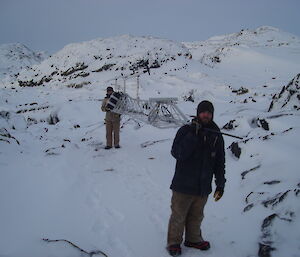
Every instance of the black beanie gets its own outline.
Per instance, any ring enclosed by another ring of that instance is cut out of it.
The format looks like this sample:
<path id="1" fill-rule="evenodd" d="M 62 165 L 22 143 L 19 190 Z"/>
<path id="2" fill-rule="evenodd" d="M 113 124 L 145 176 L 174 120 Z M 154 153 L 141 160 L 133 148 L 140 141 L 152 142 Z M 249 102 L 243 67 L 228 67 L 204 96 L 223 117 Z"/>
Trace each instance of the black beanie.
<path id="1" fill-rule="evenodd" d="M 212 115 L 214 114 L 214 107 L 212 103 L 208 101 L 205 100 L 203 101 L 198 104 L 197 111 L 197 115 L 198 117 L 199 113 L 207 111 L 213 114 Z"/>

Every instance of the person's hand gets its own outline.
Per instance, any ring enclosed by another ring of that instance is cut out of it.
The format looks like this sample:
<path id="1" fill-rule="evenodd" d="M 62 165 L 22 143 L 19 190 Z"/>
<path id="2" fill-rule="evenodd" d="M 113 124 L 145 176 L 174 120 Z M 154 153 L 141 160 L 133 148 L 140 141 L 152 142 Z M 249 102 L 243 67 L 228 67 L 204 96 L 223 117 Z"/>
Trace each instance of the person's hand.
<path id="1" fill-rule="evenodd" d="M 215 191 L 214 196 L 215 201 L 216 201 L 220 200 L 223 195 L 224 191 L 224 189 L 220 188 L 217 187 Z"/>

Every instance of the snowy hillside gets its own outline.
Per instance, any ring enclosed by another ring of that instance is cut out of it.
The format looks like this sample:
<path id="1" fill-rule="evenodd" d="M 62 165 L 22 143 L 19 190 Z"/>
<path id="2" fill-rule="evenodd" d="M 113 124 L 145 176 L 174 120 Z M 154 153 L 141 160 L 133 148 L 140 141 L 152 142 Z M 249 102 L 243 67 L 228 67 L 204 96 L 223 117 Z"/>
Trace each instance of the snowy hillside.
<path id="1" fill-rule="evenodd" d="M 184 44 L 189 48 L 194 58 L 201 61 L 204 64 L 213 67 L 223 62 L 223 60 L 229 57 L 233 58 L 245 50 L 246 53 L 245 58 L 249 57 L 248 61 L 259 61 L 258 56 L 259 53 L 265 57 L 272 51 L 271 57 L 274 59 L 278 56 L 283 59 L 286 59 L 290 61 L 296 61 L 298 56 L 294 54 L 299 53 L 300 38 L 292 34 L 281 31 L 279 29 L 267 26 L 263 26 L 253 30 L 246 29 L 239 32 L 228 35 L 218 36 L 213 37 L 205 41 L 195 42 L 185 42 Z M 254 50 L 258 52 L 254 57 L 253 55 Z"/>
<path id="2" fill-rule="evenodd" d="M 17 78 L 18 84 L 22 86 L 53 85 L 58 85 L 71 87 L 96 86 L 114 78 L 142 72 L 146 72 L 151 73 L 151 70 L 155 69 L 175 63 L 176 69 L 183 69 L 186 65 L 185 60 L 191 58 L 191 56 L 187 48 L 180 44 L 172 41 L 149 37 L 136 37 L 126 35 L 107 39 L 98 39 L 78 44 L 72 44 L 68 45 L 50 58 L 46 60 L 40 65 L 34 66 L 30 71 L 26 71 L 20 74 Z M 176 59 L 181 60 L 176 62 Z"/>
<path id="3" fill-rule="evenodd" d="M 0 86 L 11 81 L 15 80 L 21 70 L 29 70 L 32 65 L 37 64 L 44 60 L 48 56 L 44 53 L 38 53 L 34 52 L 24 45 L 19 43 L 14 44 L 6 44 L 0 45 Z"/>
<path id="4" fill-rule="evenodd" d="M 206 99 L 215 104 L 215 121 L 225 132 L 241 136 L 243 140 L 225 137 L 227 182 L 223 198 L 215 203 L 211 195 L 205 209 L 205 216 L 202 229 L 204 238 L 211 242 L 211 249 L 204 253 L 183 246 L 183 256 L 229 257 L 233 256 L 250 257 L 300 257 L 300 247 L 300 194 L 299 159 L 300 55 L 300 41 L 297 37 L 270 27 L 262 27 L 255 30 L 212 38 L 204 42 L 179 43 L 163 39 L 148 37 L 123 36 L 68 45 L 56 54 L 40 63 L 20 72 L 13 84 L 5 84 L 0 87 L 0 251 L 0 257 L 63 257 L 90 256 L 65 242 L 48 242 L 41 239 L 66 239 L 88 252 L 100 250 L 110 257 L 140 257 L 169 256 L 165 249 L 171 197 L 170 184 L 174 173 L 175 161 L 170 154 L 171 145 L 177 129 L 160 129 L 139 122 L 128 116 L 122 116 L 121 149 L 104 150 L 105 136 L 104 113 L 100 111 L 101 100 L 104 96 L 106 86 L 116 84 L 122 90 L 124 81 L 121 75 L 140 74 L 139 96 L 143 99 L 154 97 L 179 97 L 178 107 L 187 115 L 194 115 L 199 101 Z M 137 93 L 136 77 L 126 79 L 126 91 L 134 98 Z M 219 56 L 220 62 L 210 58 L 222 47 L 226 48 Z M 100 252 L 91 256 L 104 256 Z"/>

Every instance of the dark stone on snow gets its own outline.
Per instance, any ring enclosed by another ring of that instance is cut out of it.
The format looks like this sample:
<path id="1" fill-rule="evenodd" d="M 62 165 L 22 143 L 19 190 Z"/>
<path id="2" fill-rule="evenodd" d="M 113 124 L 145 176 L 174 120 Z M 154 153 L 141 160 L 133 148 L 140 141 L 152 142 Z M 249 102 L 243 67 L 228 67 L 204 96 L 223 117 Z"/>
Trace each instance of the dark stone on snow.
<path id="1" fill-rule="evenodd" d="M 146 69 L 148 71 L 150 69 L 149 66 L 149 60 L 147 59 L 139 59 L 141 60 L 137 60 L 136 63 L 134 63 L 128 68 L 134 72 L 139 70 L 140 69 Z"/>
<path id="2" fill-rule="evenodd" d="M 265 233 L 267 228 L 272 225 L 273 221 L 277 216 L 277 215 L 278 214 L 274 213 L 265 218 L 263 222 L 261 227 L 261 231 Z M 268 234 L 269 236 L 269 233 Z"/>
<path id="3" fill-rule="evenodd" d="M 262 128 L 268 131 L 269 131 L 269 126 L 268 122 L 264 119 L 260 119 L 258 120 Z"/>
<path id="4" fill-rule="evenodd" d="M 283 193 L 283 192 L 277 194 L 273 197 L 269 199 L 262 202 L 262 204 L 267 208 L 270 204 L 273 208 L 275 206 L 284 200 L 287 196 L 290 191 L 291 190 L 287 190 L 287 191 Z"/>
<path id="5" fill-rule="evenodd" d="M 254 118 L 251 120 L 251 124 L 250 125 L 255 128 L 256 127 L 261 127 L 265 130 L 269 131 L 269 126 L 268 122 L 264 119 Z"/>
<path id="6" fill-rule="evenodd" d="M 0 111 L 0 117 L 6 119 L 7 121 L 10 117 L 10 113 L 6 111 Z"/>
<path id="7" fill-rule="evenodd" d="M 254 171 L 261 167 L 261 165 L 259 165 L 255 167 L 250 169 L 251 170 L 247 170 L 241 173 L 242 179 L 244 179 L 246 175 L 250 172 Z"/>
<path id="8" fill-rule="evenodd" d="M 85 63 L 76 63 L 76 65 L 63 72 L 61 72 L 61 75 L 64 76 L 68 76 L 74 73 L 74 72 L 86 69 L 89 66 L 84 64 Z"/>
<path id="9" fill-rule="evenodd" d="M 35 111 L 44 110 L 49 108 L 49 106 L 42 106 L 44 107 L 39 107 L 27 109 L 19 110 L 16 112 L 17 114 L 22 113 L 30 112 L 31 111 Z"/>
<path id="10" fill-rule="evenodd" d="M 150 68 L 160 68 L 161 66 L 157 60 L 155 60 L 150 66 Z"/>
<path id="11" fill-rule="evenodd" d="M 259 244 L 259 249 L 258 256 L 261 257 L 271 257 L 271 252 L 275 250 L 277 249 L 270 246 L 271 245 L 267 245 L 260 243 Z"/>
<path id="12" fill-rule="evenodd" d="M 269 112 L 274 108 L 274 104 L 278 104 L 280 100 L 282 100 L 280 108 L 282 108 L 288 104 L 292 98 L 292 96 L 298 92 L 299 92 L 300 88 L 299 82 L 300 80 L 300 73 L 299 73 L 291 80 L 287 86 L 283 86 L 279 94 L 277 94 L 273 95 L 272 101 L 270 104 L 268 111 Z M 299 100 L 300 100 L 300 98 L 299 94 L 295 97 Z"/>
<path id="13" fill-rule="evenodd" d="M 272 185 L 280 183 L 280 181 L 276 180 L 272 180 L 274 181 L 267 181 L 262 184 L 271 185 Z"/>
<path id="14" fill-rule="evenodd" d="M 48 117 L 47 121 L 49 125 L 54 125 L 58 123 L 60 121 L 57 115 L 58 114 L 50 114 L 49 119 Z"/>
<path id="15" fill-rule="evenodd" d="M 236 120 L 231 120 L 226 124 L 224 125 L 222 129 L 229 130 L 231 130 L 239 126 L 235 124 L 234 124 Z"/>
<path id="16" fill-rule="evenodd" d="M 73 88 L 78 89 L 83 87 L 83 86 L 91 84 L 91 82 L 84 82 L 86 81 L 83 82 L 78 84 L 74 83 L 67 85 L 68 88 Z"/>
<path id="17" fill-rule="evenodd" d="M 245 199 L 245 201 L 248 205 L 249 200 L 248 199 L 252 194 L 256 194 L 261 195 L 265 194 L 265 192 L 257 192 L 253 193 L 255 192 L 250 192 Z"/>
<path id="18" fill-rule="evenodd" d="M 251 209 L 253 209 L 251 208 L 255 205 L 253 203 L 248 205 L 244 208 L 243 212 L 249 211 Z"/>
<path id="19" fill-rule="evenodd" d="M 233 90 L 232 91 L 232 92 L 238 94 L 236 95 L 240 95 L 248 93 L 249 91 L 247 88 L 241 87 L 240 88 L 236 90 L 237 89 Z"/>
<path id="20" fill-rule="evenodd" d="M 193 89 L 189 91 L 187 95 L 183 96 L 183 100 L 185 101 L 189 101 L 194 102 L 195 101 L 194 98 L 194 90 Z"/>
<path id="21" fill-rule="evenodd" d="M 81 77 L 85 77 L 89 76 L 90 73 L 82 72 L 79 73 L 74 76 L 74 78 Z"/>
<path id="22" fill-rule="evenodd" d="M 233 142 L 229 147 L 231 151 L 235 157 L 239 158 L 241 154 L 241 149 L 238 144 L 239 143 Z"/>
<path id="23" fill-rule="evenodd" d="M 96 70 L 91 71 L 93 72 L 100 72 L 109 70 L 109 69 L 115 65 L 117 64 L 106 64 L 104 65 L 100 68 Z"/>

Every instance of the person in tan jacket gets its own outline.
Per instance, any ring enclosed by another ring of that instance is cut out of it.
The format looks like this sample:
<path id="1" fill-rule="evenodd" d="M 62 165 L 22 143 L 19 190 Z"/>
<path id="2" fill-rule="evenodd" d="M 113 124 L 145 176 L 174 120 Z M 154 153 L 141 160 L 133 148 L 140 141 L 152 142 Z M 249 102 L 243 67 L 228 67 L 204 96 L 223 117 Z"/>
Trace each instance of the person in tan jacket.
<path id="1" fill-rule="evenodd" d="M 119 145 L 120 137 L 120 114 L 112 112 L 111 110 L 107 108 L 107 104 L 109 99 L 111 95 L 114 91 L 112 87 L 107 87 L 107 94 L 102 103 L 101 110 L 106 113 L 105 119 L 106 129 L 106 145 L 105 149 L 107 150 L 112 148 L 113 144 L 115 148 L 120 148 L 120 143 Z"/>

